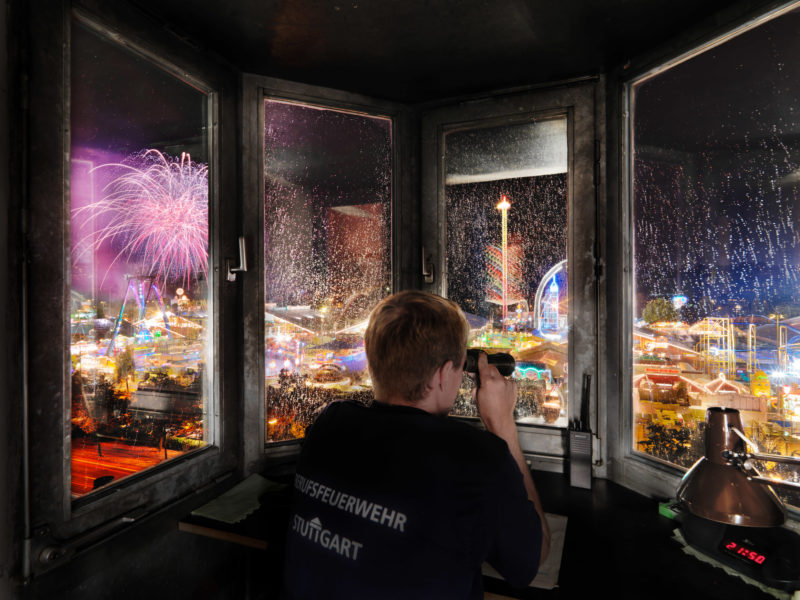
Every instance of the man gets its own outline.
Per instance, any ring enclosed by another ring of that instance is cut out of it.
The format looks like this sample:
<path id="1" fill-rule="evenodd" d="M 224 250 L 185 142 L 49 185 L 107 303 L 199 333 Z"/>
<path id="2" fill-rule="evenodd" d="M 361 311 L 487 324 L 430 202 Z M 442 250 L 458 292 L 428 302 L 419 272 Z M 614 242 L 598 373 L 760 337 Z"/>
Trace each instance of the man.
<path id="1" fill-rule="evenodd" d="M 531 476 L 520 449 L 513 413 L 516 397 L 515 382 L 506 379 L 480 355 L 477 403 L 486 432 L 447 417 L 462 381 L 469 327 L 457 304 L 426 292 L 406 291 L 386 298 L 374 308 L 365 335 L 365 347 L 376 400 L 369 407 L 349 401 L 330 404 L 309 429 L 298 464 L 286 552 L 285 584 L 288 598 L 462 599 L 483 597 L 481 567 L 485 559 L 513 585 L 524 586 L 531 581 L 549 548 L 549 531 Z"/>

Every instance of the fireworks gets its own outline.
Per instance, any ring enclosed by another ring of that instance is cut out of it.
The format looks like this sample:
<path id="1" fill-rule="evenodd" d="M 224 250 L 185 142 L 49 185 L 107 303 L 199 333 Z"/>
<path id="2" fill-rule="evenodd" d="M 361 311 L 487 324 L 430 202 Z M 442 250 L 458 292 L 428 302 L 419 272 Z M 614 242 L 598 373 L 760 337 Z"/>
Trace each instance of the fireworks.
<path id="1" fill-rule="evenodd" d="M 183 153 L 180 158 L 172 158 L 152 148 L 130 156 L 122 163 L 100 165 L 93 170 L 113 169 L 121 173 L 105 187 L 102 199 L 74 211 L 75 217 L 107 219 L 107 223 L 98 231 L 89 245 L 95 252 L 105 242 L 111 242 L 117 253 L 112 263 L 124 258 L 139 263 L 146 272 L 140 274 L 154 277 L 162 283 L 169 278 L 180 279 L 186 287 L 192 275 L 208 274 L 208 165 L 192 162 L 189 154 Z"/>

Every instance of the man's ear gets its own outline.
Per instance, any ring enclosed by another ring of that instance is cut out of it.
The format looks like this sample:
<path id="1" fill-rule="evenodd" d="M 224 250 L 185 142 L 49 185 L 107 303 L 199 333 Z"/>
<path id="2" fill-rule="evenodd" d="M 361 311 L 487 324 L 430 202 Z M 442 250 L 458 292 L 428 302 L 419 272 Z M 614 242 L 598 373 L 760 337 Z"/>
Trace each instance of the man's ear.
<path id="1" fill-rule="evenodd" d="M 435 389 L 443 389 L 446 377 L 447 372 L 452 368 L 452 361 L 447 361 L 445 364 L 435 371 L 432 379 L 430 383 L 434 386 Z"/>

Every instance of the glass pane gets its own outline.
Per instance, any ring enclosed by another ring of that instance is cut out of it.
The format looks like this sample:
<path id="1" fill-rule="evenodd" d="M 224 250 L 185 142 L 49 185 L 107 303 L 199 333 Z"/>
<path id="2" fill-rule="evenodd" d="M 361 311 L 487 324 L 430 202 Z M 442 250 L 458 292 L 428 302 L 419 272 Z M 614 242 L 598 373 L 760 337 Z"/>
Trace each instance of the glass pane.
<path id="1" fill-rule="evenodd" d="M 634 449 L 686 468 L 702 455 L 705 410 L 713 405 L 739 409 L 748 435 L 767 453 L 800 454 L 800 229 L 800 66 L 794 59 L 800 49 L 800 13 L 796 9 L 637 84 L 634 90 L 634 139 L 633 198 L 635 286 L 633 345 Z M 796 469 L 772 463 L 761 466 L 770 476 L 797 479 Z M 786 500 L 800 506 L 799 495 L 780 491 Z"/>
<path id="2" fill-rule="evenodd" d="M 72 34 L 70 219 L 71 257 L 71 331 L 72 399 L 68 415 L 71 420 L 71 491 L 75 497 L 208 443 L 208 328 L 208 177 L 206 127 L 207 96 L 147 62 L 74 23 Z"/>
<path id="3" fill-rule="evenodd" d="M 471 325 L 470 346 L 512 354 L 517 362 L 518 401 L 516 410 L 517 422 L 567 426 L 568 322 L 567 255 L 567 119 L 563 117 L 522 124 L 453 132 L 445 135 L 446 161 L 445 194 L 447 221 L 447 295 L 462 307 Z M 471 377 L 466 377 L 452 414 L 477 417 L 477 410 L 471 398 Z"/>
<path id="4" fill-rule="evenodd" d="M 391 290 L 391 120 L 269 99 L 264 103 L 265 183 L 265 313 L 266 439 L 271 442 L 301 438 L 318 411 L 332 400 L 348 398 L 370 401 L 372 396 L 363 341 L 367 318 L 373 306 Z"/>

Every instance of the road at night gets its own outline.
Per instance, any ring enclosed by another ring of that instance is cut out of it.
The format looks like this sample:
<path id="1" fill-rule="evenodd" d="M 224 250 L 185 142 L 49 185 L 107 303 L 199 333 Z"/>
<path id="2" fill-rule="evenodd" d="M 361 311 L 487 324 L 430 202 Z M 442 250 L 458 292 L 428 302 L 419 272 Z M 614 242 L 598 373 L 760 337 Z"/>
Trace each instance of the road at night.
<path id="1" fill-rule="evenodd" d="M 165 460 L 165 450 L 150 446 L 125 444 L 119 441 L 101 441 L 102 456 L 98 456 L 98 447 L 97 442 L 86 439 L 73 439 L 72 444 L 71 467 L 72 471 L 71 494 L 76 495 L 81 495 L 92 491 L 94 482 L 97 477 L 108 475 L 114 476 L 114 481 L 153 466 Z M 167 450 L 167 459 L 172 459 L 185 453 L 175 450 Z"/>

